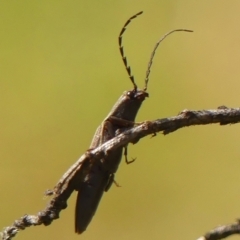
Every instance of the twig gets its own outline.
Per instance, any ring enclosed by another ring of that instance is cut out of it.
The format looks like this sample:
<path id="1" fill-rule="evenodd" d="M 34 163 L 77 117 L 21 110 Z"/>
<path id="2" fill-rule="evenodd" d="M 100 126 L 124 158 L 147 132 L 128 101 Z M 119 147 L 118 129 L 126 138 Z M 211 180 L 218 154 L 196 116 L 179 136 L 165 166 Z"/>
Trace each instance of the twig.
<path id="1" fill-rule="evenodd" d="M 36 215 L 26 215 L 17 220 L 10 226 L 5 228 L 1 234 L 3 240 L 11 240 L 20 230 L 24 230 L 26 227 L 44 224 L 45 225 L 50 225 L 52 221 L 59 218 L 59 212 L 67 207 L 67 200 L 75 189 L 76 184 L 82 177 L 81 166 L 87 161 L 101 161 L 107 155 L 119 147 L 127 145 L 129 143 L 137 143 L 142 138 L 148 135 L 156 135 L 157 132 L 163 132 L 163 134 L 168 134 L 184 127 L 196 125 L 203 125 L 217 123 L 221 125 L 232 124 L 240 122 L 240 108 L 229 108 L 222 106 L 215 110 L 208 110 L 196 111 L 184 110 L 174 117 L 160 119 L 153 121 L 146 121 L 136 126 L 125 131 L 121 134 L 95 149 L 88 151 L 80 157 L 80 159 L 73 165 L 70 168 L 62 177 L 56 185 L 53 190 L 48 190 L 45 195 L 54 195 L 47 207 Z M 220 239 L 218 238 L 205 238 L 206 240 L 213 239 Z"/>
<path id="2" fill-rule="evenodd" d="M 223 239 L 235 234 L 240 234 L 240 223 L 238 220 L 237 222 L 229 225 L 220 226 L 210 231 L 203 236 L 197 239 L 198 240 L 218 240 Z"/>

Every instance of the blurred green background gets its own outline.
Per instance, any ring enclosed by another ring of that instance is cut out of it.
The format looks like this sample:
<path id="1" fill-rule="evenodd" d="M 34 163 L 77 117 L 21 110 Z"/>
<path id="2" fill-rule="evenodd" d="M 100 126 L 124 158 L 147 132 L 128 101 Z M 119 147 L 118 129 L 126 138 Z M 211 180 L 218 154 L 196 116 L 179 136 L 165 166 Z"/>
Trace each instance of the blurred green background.
<path id="1" fill-rule="evenodd" d="M 194 33 L 175 33 L 164 41 L 159 48 L 154 60 L 148 90 L 151 97 L 144 102 L 136 121 L 151 120 L 175 115 L 180 111 L 187 108 L 196 110 L 216 108 L 221 105 L 232 107 L 239 107 L 240 69 L 240 4 L 239 0 L 165 1 L 65 1 L 19 1 L 13 0 L 0 2 L 0 108 L 1 112 L 0 123 L 0 187 L 1 191 L 0 220 L 0 227 L 6 226 L 26 213 L 35 214 L 44 208 L 49 200 L 43 197 L 44 191 L 53 187 L 62 175 L 88 148 L 96 128 L 104 118 L 123 91 L 133 88 L 126 74 L 118 49 L 117 38 L 123 25 L 130 16 L 142 10 L 145 12 L 129 26 L 124 38 L 125 51 L 139 87 L 143 87 L 146 68 L 152 49 L 159 38 L 168 31 L 177 28 L 193 29 Z M 84 234 L 80 237 L 74 233 L 74 212 L 76 193 L 71 196 L 68 208 L 61 212 L 60 219 L 54 222 L 48 227 L 40 226 L 28 229 L 20 233 L 17 239 L 103 239 L 107 240 L 134 239 L 195 239 L 219 224 L 232 223 L 240 214 L 240 153 L 238 132 L 240 128 L 239 124 L 220 127 L 219 125 L 199 126 L 182 129 L 165 137 L 161 134 L 154 138 L 146 137 L 137 144 L 129 147 L 129 157 L 137 157 L 135 164 L 127 165 L 123 161 L 116 175 L 116 179 L 122 187 L 118 188 L 114 186 L 104 196 L 93 220 Z"/>

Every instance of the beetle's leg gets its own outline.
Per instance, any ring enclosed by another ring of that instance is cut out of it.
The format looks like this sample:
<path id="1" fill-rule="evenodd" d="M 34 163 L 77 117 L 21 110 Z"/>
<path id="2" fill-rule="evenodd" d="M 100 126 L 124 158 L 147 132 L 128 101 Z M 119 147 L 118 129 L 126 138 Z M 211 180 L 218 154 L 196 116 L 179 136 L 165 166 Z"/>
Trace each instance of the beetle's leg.
<path id="1" fill-rule="evenodd" d="M 136 159 L 137 158 L 133 158 L 133 159 L 129 161 L 127 157 L 127 146 L 125 146 L 124 149 L 125 162 L 128 164 L 133 163 Z"/>
<path id="2" fill-rule="evenodd" d="M 114 179 L 113 183 L 114 183 L 116 187 L 121 187 L 121 185 L 119 185 Z"/>
<path id="3" fill-rule="evenodd" d="M 113 116 L 109 116 L 107 120 L 111 122 L 115 125 L 122 127 L 132 127 L 136 124 L 134 123 L 136 122 L 130 121 L 116 117 Z"/>
<path id="4" fill-rule="evenodd" d="M 105 188 L 106 193 L 110 188 L 113 182 L 117 187 L 122 187 L 115 181 L 114 176 L 114 174 L 111 174 L 108 180 L 108 182 Z"/>

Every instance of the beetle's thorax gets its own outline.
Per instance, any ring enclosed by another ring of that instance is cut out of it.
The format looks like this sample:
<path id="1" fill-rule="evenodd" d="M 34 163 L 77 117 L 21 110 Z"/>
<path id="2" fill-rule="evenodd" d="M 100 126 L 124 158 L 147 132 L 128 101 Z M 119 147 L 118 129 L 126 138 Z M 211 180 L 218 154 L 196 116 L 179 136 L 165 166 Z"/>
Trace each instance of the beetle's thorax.
<path id="1" fill-rule="evenodd" d="M 114 106 L 107 117 L 107 118 L 110 116 L 118 117 L 129 121 L 134 121 L 137 113 L 142 103 L 145 99 L 147 97 L 149 97 L 149 95 L 146 91 L 138 89 L 134 89 L 132 90 L 123 92 L 123 93 Z"/>

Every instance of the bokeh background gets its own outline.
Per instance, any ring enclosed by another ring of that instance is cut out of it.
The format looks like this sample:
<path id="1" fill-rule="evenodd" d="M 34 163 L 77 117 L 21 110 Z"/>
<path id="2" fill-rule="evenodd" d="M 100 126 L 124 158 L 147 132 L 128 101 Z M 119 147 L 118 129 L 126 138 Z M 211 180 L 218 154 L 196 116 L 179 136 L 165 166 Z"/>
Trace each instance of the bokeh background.
<path id="1" fill-rule="evenodd" d="M 6 226 L 25 214 L 35 214 L 44 208 L 49 200 L 42 196 L 45 190 L 53 187 L 62 175 L 88 148 L 96 128 L 104 118 L 123 91 L 133 88 L 126 74 L 118 49 L 117 38 L 123 25 L 130 16 L 142 10 L 144 14 L 137 19 L 129 26 L 124 38 L 125 51 L 139 87 L 143 87 L 146 68 L 152 50 L 156 42 L 164 33 L 176 28 L 194 29 L 194 33 L 175 33 L 164 41 L 159 48 L 154 60 L 148 90 L 151 96 L 144 103 L 137 117 L 137 121 L 151 120 L 175 115 L 183 109 L 214 109 L 221 105 L 232 107 L 239 107 L 240 69 L 240 4 L 239 0 L 225 1 L 221 0 L 143 1 L 85 1 L 63 0 L 21 1 L 13 0 L 0 2 L 0 178 L 0 228 Z M 85 233 L 81 236 L 74 234 L 74 212 L 76 193 L 72 195 L 68 202 L 68 208 L 61 212 L 60 218 L 47 227 L 41 226 L 29 228 L 18 235 L 18 239 L 103 239 L 107 240 L 138 239 L 195 239 L 217 225 L 230 223 L 240 216 L 240 157 L 239 138 L 240 124 L 222 127 L 218 125 L 189 127 L 166 136 L 159 134 L 154 138 L 146 137 L 137 144 L 129 147 L 129 157 L 137 157 L 135 164 L 127 165 L 123 161 L 116 175 L 116 179 L 122 188 L 113 187 L 103 197 L 96 215 Z"/>

